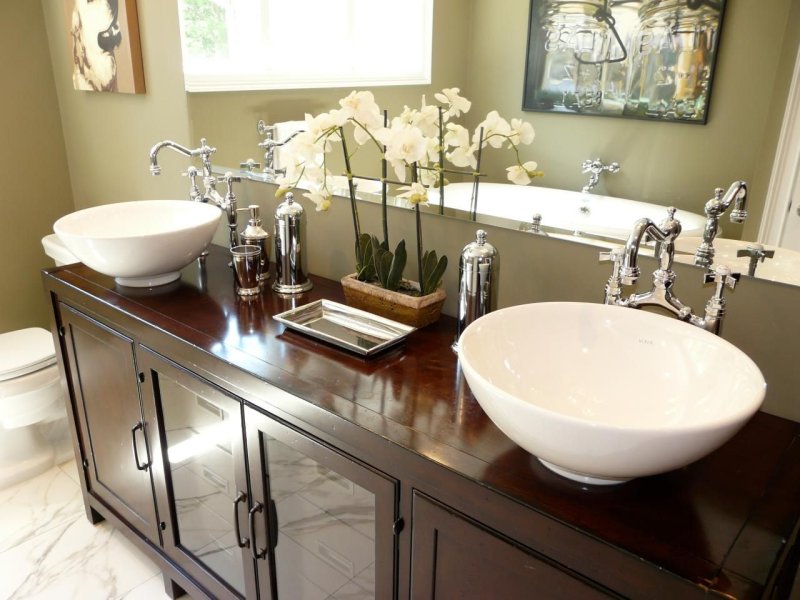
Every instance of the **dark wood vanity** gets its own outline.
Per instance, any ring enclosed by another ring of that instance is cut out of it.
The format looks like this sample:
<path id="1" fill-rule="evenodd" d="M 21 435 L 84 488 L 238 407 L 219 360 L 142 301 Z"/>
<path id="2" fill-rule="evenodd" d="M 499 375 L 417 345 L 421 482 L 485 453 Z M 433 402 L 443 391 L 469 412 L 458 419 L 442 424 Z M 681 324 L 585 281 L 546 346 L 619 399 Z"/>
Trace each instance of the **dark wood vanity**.
<path id="1" fill-rule="evenodd" d="M 116 287 L 113 280 L 78 264 L 49 270 L 43 275 L 52 303 L 60 366 L 69 393 L 70 415 L 88 518 L 110 520 L 160 565 L 170 594 L 185 590 L 195 598 L 482 598 L 790 598 L 800 552 L 796 539 L 800 513 L 800 424 L 760 412 L 730 443 L 703 460 L 679 471 L 609 487 L 586 487 L 553 474 L 508 439 L 488 419 L 469 391 L 450 348 L 456 325 L 451 317 L 411 334 L 404 344 L 366 360 L 284 328 L 271 315 L 319 298 L 343 301 L 339 283 L 313 277 L 314 290 L 294 300 L 266 292 L 250 301 L 236 298 L 225 250 L 213 246 L 203 268 L 191 264 L 178 282 L 149 290 Z"/>

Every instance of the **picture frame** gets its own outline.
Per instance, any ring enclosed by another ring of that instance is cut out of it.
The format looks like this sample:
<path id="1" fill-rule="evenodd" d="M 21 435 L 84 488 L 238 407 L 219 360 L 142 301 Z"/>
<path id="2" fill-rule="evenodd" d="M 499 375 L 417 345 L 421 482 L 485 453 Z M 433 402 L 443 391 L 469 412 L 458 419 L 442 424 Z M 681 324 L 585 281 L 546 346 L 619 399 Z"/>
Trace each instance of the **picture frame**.
<path id="1" fill-rule="evenodd" d="M 531 0 L 523 104 L 523 110 L 702 124 L 707 123 L 713 78 L 726 0 Z"/>
<path id="2" fill-rule="evenodd" d="M 72 64 L 73 87 L 77 90 L 138 94 L 145 93 L 145 84 L 136 0 L 65 0 L 65 21 Z"/>

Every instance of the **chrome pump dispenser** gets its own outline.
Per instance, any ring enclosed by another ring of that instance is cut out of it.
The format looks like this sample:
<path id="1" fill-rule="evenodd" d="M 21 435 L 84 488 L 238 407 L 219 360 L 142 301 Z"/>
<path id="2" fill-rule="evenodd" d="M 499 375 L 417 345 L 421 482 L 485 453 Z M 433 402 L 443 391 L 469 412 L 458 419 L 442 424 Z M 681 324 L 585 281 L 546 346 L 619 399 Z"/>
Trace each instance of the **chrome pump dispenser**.
<path id="1" fill-rule="evenodd" d="M 496 305 L 497 287 L 495 283 L 498 269 L 498 252 L 492 245 L 486 242 L 487 233 L 479 229 L 476 233 L 476 240 L 465 246 L 460 256 L 459 265 L 459 285 L 457 327 L 456 337 L 452 345 L 452 350 L 458 354 L 460 336 L 467 326 L 480 317 L 492 311 Z"/>
<path id="2" fill-rule="evenodd" d="M 240 211 L 247 210 L 251 213 L 246 227 L 241 231 L 240 236 L 241 244 L 246 245 L 254 245 L 260 247 L 261 251 L 261 274 L 258 280 L 263 281 L 269 279 L 270 241 L 270 235 L 267 231 L 263 229 L 260 217 L 260 207 L 257 205 L 249 205 L 247 208 L 239 209 Z"/>
<path id="3" fill-rule="evenodd" d="M 275 249 L 276 279 L 272 286 L 273 290 L 280 294 L 290 295 L 299 294 L 310 290 L 313 286 L 306 276 L 305 241 L 305 216 L 303 208 L 299 203 L 294 202 L 294 196 L 290 191 L 283 202 L 277 207 L 275 214 L 274 239 Z"/>

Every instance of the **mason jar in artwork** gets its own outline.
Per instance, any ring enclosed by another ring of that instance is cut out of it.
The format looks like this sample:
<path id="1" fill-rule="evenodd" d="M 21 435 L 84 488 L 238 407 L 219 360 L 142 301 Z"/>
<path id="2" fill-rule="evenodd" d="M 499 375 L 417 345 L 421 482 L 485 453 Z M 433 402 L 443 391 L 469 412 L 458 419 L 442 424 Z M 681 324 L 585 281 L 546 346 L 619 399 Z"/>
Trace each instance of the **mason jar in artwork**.
<path id="1" fill-rule="evenodd" d="M 719 30 L 719 7 L 711 3 L 682 0 L 649 0 L 640 11 L 640 25 L 633 38 L 624 115 L 704 121 L 707 108 L 710 76 Z"/>

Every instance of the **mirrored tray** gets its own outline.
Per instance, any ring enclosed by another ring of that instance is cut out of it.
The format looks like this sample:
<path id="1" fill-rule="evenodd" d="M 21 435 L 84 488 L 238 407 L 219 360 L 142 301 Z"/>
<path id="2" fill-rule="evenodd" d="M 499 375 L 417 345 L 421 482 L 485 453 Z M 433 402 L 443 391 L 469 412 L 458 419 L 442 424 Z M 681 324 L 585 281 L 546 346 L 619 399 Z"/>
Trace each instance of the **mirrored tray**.
<path id="1" fill-rule="evenodd" d="M 329 300 L 318 300 L 309 304 L 274 315 L 274 319 L 284 324 L 287 328 L 295 330 L 364 356 L 373 355 L 404 340 L 416 328 Z"/>

